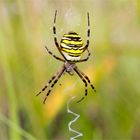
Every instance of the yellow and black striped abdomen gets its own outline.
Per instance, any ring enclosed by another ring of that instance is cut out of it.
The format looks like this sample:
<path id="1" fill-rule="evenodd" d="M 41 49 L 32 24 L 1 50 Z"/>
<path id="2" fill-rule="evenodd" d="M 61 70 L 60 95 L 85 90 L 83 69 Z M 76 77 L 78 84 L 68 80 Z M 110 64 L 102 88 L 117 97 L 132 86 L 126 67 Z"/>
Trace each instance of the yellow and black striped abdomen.
<path id="1" fill-rule="evenodd" d="M 64 55 L 66 58 L 66 59 L 71 61 L 75 60 L 79 60 L 81 55 L 83 52 L 84 51 L 83 42 L 81 38 L 77 33 L 73 32 L 69 32 L 69 33 L 63 35 L 63 36 L 60 43 L 61 50 Z"/>

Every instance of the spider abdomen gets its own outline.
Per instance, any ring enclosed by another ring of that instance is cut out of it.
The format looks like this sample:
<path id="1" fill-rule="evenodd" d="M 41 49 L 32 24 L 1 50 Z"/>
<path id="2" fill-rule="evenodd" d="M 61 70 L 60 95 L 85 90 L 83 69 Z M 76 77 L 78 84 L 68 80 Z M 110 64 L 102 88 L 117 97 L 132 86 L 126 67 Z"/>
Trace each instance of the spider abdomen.
<path id="1" fill-rule="evenodd" d="M 83 42 L 81 38 L 77 33 L 73 32 L 69 32 L 66 34 L 64 34 L 61 40 L 60 46 L 61 48 L 62 53 L 63 53 L 67 60 L 73 61 L 76 60 L 80 60 L 81 55 L 84 51 Z"/>

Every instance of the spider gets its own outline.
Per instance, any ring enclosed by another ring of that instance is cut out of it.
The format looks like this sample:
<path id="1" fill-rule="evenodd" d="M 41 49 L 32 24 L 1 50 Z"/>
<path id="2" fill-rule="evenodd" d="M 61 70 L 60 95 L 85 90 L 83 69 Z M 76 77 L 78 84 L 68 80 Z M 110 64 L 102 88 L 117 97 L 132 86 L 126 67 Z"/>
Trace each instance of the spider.
<path id="1" fill-rule="evenodd" d="M 48 82 L 36 96 L 40 95 L 43 92 L 47 89 L 50 84 L 50 88 L 47 93 L 44 99 L 43 103 L 45 104 L 45 103 L 53 88 L 60 78 L 65 72 L 70 73 L 68 74 L 73 75 L 73 71 L 75 71 L 82 80 L 85 85 L 85 96 L 80 99 L 77 103 L 83 100 L 87 94 L 87 89 L 88 83 L 94 91 L 95 93 L 96 91 L 93 85 L 94 84 L 91 84 L 90 80 L 87 75 L 86 75 L 81 71 L 80 71 L 76 65 L 76 63 L 83 62 L 87 61 L 89 59 L 90 55 L 90 53 L 88 49 L 89 44 L 90 32 L 90 25 L 89 12 L 87 12 L 88 26 L 87 34 L 87 38 L 86 45 L 83 46 L 83 42 L 80 36 L 75 32 L 71 31 L 63 35 L 59 46 L 56 35 L 56 25 L 55 27 L 56 22 L 57 10 L 55 11 L 54 22 L 53 31 L 54 37 L 54 41 L 57 48 L 61 55 L 62 55 L 63 59 L 58 57 L 51 52 L 45 45 L 45 47 L 48 53 L 56 59 L 60 61 L 64 62 L 64 63 L 60 71 L 57 72 Z M 80 59 L 83 52 L 84 52 L 87 51 L 87 57 L 83 59 Z"/>

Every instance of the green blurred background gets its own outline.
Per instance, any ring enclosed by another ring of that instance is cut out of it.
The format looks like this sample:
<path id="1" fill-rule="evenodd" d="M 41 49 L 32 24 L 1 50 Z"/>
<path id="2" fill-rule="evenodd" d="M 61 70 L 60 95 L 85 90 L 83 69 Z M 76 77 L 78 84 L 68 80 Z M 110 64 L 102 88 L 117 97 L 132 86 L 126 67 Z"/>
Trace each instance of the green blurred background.
<path id="1" fill-rule="evenodd" d="M 72 127 L 82 132 L 84 136 L 78 139 L 89 140 L 136 140 L 140 139 L 140 0 L 134 0 L 51 0 L 1 0 L 0 3 L 0 140 L 65 140 L 70 138 L 73 134 L 68 131 L 68 122 L 73 119 L 72 115 L 68 114 L 66 110 L 67 100 L 72 96 L 82 97 L 84 94 L 84 85 L 77 75 L 72 76 L 65 74 L 60 80 L 51 93 L 47 100 L 45 106 L 42 102 L 44 98 L 44 93 L 38 97 L 35 96 L 56 71 L 61 68 L 62 62 L 57 61 L 48 54 L 44 47 L 45 45 L 58 56 L 61 56 L 54 44 L 52 31 L 54 14 L 55 10 L 58 9 L 57 22 L 57 32 L 58 40 L 60 40 L 64 33 L 72 30 L 79 33 L 85 42 L 87 33 L 87 10 L 90 14 L 91 26 L 91 36 L 89 49 L 92 54 L 88 62 L 77 64 L 80 69 L 89 76 L 97 91 L 95 95 L 89 86 L 89 96 L 82 102 L 76 105 L 75 101 L 71 103 L 70 108 L 81 115 L 80 119 Z"/>

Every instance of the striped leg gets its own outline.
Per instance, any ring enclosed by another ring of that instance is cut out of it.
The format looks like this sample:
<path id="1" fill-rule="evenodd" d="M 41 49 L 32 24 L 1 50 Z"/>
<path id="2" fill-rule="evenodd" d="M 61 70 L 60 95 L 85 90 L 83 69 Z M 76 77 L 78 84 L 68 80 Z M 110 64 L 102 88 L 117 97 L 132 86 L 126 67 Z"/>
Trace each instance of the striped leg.
<path id="1" fill-rule="evenodd" d="M 62 59 L 53 54 L 47 47 L 46 45 L 45 47 L 48 53 L 54 57 L 56 59 L 64 62 L 65 60 Z"/>
<path id="2" fill-rule="evenodd" d="M 46 100 L 53 88 L 60 78 L 64 72 L 65 71 L 65 67 L 63 65 L 63 70 L 62 68 L 61 73 L 60 71 L 57 77 L 51 86 L 45 97 L 44 101 L 43 102 L 45 105 Z"/>
<path id="3" fill-rule="evenodd" d="M 85 50 L 88 48 L 89 44 L 90 32 L 90 24 L 89 11 L 87 14 L 88 21 L 88 25 L 87 36 L 87 41 L 85 46 Z"/>
<path id="4" fill-rule="evenodd" d="M 55 28 L 56 20 L 57 10 L 55 11 L 54 22 L 53 31 L 54 37 L 54 41 L 56 46 L 60 53 L 64 58 L 66 60 L 65 56 L 62 54 L 64 53 L 62 53 L 57 40 L 56 33 L 56 26 Z"/>
<path id="5" fill-rule="evenodd" d="M 42 89 L 38 94 L 35 95 L 37 96 L 39 95 L 46 90 L 51 83 L 56 77 L 59 73 L 58 71 L 48 82 Z"/>
<path id="6" fill-rule="evenodd" d="M 85 86 L 85 96 L 87 96 L 87 83 L 83 76 L 82 75 L 78 70 L 76 66 L 74 69 L 75 71 L 82 80 L 84 82 Z M 78 102 L 77 100 L 77 103 L 81 102 L 84 98 L 83 96 Z"/>
<path id="7" fill-rule="evenodd" d="M 86 75 L 81 71 L 77 68 L 77 71 L 82 74 L 85 79 L 87 80 L 91 87 L 94 91 L 95 93 L 96 91 L 96 90 L 92 83 L 91 84 L 90 80 L 87 75 Z"/>

